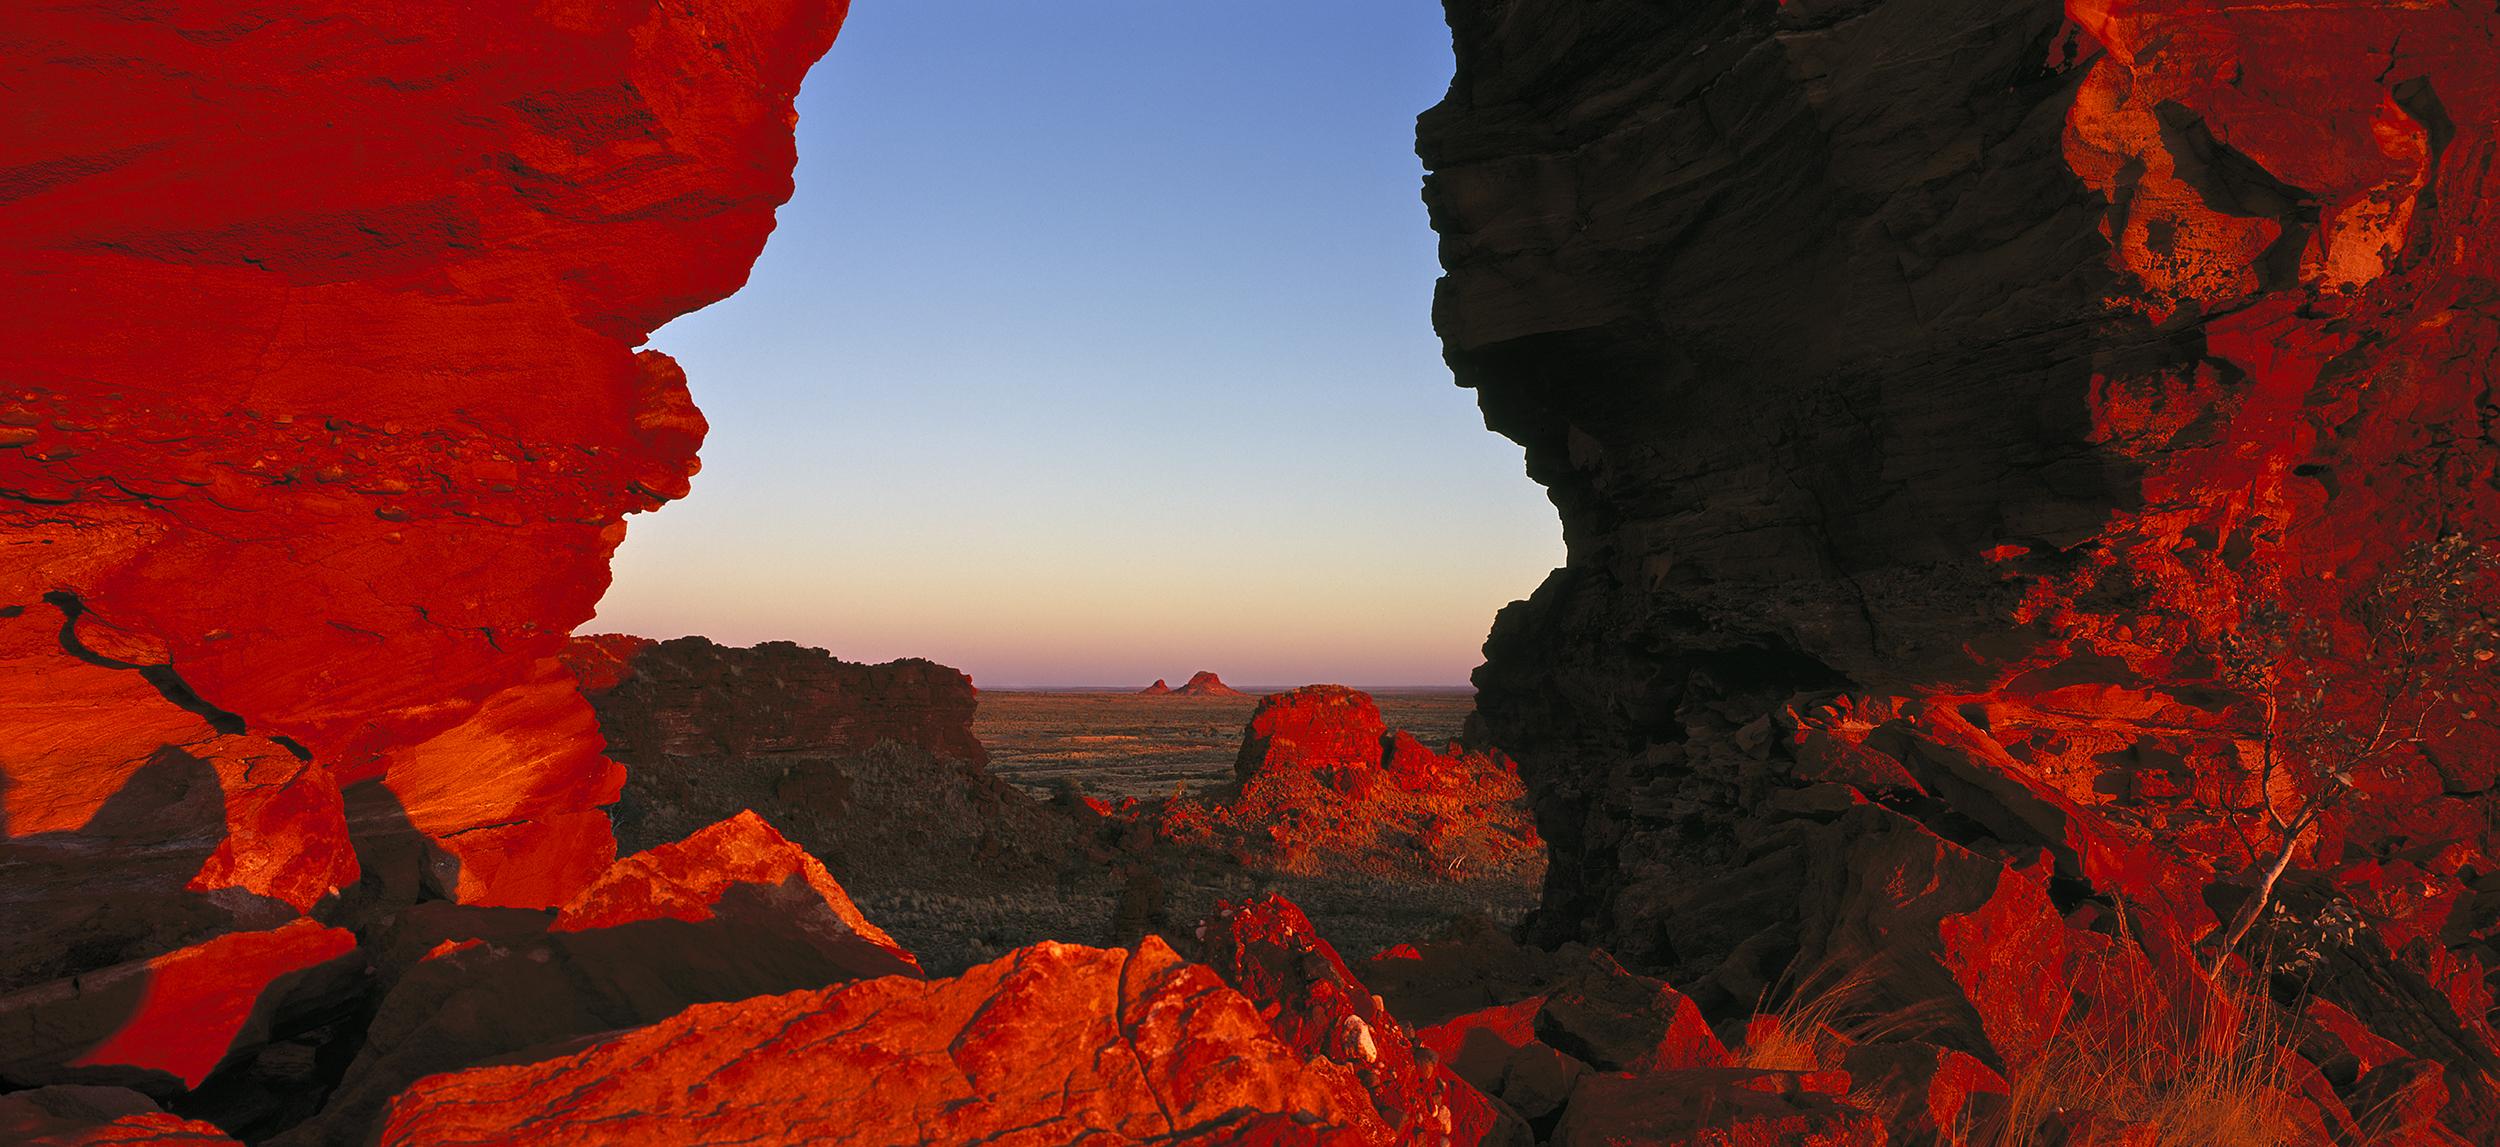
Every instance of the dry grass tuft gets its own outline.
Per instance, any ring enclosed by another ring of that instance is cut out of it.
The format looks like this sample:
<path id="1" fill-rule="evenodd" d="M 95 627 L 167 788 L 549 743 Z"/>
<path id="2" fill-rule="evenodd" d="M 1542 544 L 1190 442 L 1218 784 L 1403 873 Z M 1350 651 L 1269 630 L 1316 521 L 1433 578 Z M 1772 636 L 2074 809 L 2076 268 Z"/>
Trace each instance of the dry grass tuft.
<path id="1" fill-rule="evenodd" d="M 2103 966 L 2118 972 L 2098 1008 L 2071 1013 L 2037 1052 L 2006 1067 L 2011 1094 L 2003 1130 L 1992 1147 L 2032 1147 L 2054 1139 L 2050 1117 L 2061 1112 L 2091 1112 L 2130 1131 L 2136 1142 L 2171 1147 L 2330 1147 L 2334 1142 L 2319 1107 L 2302 1097 L 2284 1066 L 2296 1058 L 2294 1029 L 2258 984 L 2192 979 L 2160 983 L 2148 961 L 2116 958 Z M 2134 954 L 2122 905 L 2117 953 Z"/>
<path id="2" fill-rule="evenodd" d="M 1745 1041 L 1736 1058 L 1740 1066 L 1769 1070 L 1810 1071 L 1835 1069 L 1849 1046 L 1917 1038 L 1931 1030 L 1944 1011 L 1932 1003 L 1903 1006 L 1887 1003 L 1886 981 L 1892 970 L 1880 961 L 1847 966 L 1826 963 L 1793 978 L 1796 986 L 1783 990 L 1789 978 L 1767 992 L 1763 1008 L 1748 1025 Z M 1772 994 L 1778 994 L 1780 1003 L 1769 1007 Z"/>
<path id="3" fill-rule="evenodd" d="M 1967 1107 L 1947 1142 L 1984 1147 L 2041 1147 L 2066 1140 L 2062 1124 L 2094 1115 L 2090 1142 L 2166 1147 L 2334 1147 L 2324 1115 L 2283 1068 L 2293 1060 L 2295 1034 L 2280 1010 L 2259 991 L 2197 983 L 2161 983 L 2124 934 L 2105 963 L 2099 1001 L 2076 1009 L 2030 1054 L 2004 1066 L 2009 1094 L 2004 1101 Z M 1836 1069 L 1851 1045 L 1933 1037 L 1958 1009 L 1940 1002 L 1900 1007 L 1884 968 L 1864 965 L 1851 969 L 1816 968 L 1794 978 L 1797 986 L 1750 1023 L 1737 1062 L 1746 1067 L 1798 1071 Z"/>
<path id="4" fill-rule="evenodd" d="M 2333 1142 L 2319 1108 L 2303 1097 L 2283 1066 L 2295 1057 L 2296 1034 L 2260 985 L 2200 978 L 2163 982 L 2136 946 L 2125 905 L 2120 904 L 2117 943 L 2100 964 L 2106 977 L 2098 1006 L 2071 1012 L 2036 1053 L 2006 1066 L 2011 1094 L 2004 1129 L 1993 1147 L 2032 1147 L 2052 1137 L 2042 1129 L 2057 1112 L 2087 1111 L 2132 1129 L 2140 1141 L 2165 1147 L 2329 1147 Z"/>
<path id="5" fill-rule="evenodd" d="M 2331 1143 L 2315 1107 L 2292 1093 L 2293 1083 L 2279 1066 L 2290 1042 L 2270 1003 L 2246 999 L 2227 1001 L 2241 1006 L 2205 1008 L 2201 1021 L 2181 1023 L 2139 1013 L 2101 1033 L 2065 1028 L 2036 1055 L 2009 1069 L 2010 1098 L 2004 1130 L 1994 1147 L 2030 1147 L 2045 1142 L 2049 1117 L 2061 1111 L 2091 1111 L 2114 1123 L 2141 1129 L 2142 1141 L 2167 1147 L 2318 1147 Z"/>

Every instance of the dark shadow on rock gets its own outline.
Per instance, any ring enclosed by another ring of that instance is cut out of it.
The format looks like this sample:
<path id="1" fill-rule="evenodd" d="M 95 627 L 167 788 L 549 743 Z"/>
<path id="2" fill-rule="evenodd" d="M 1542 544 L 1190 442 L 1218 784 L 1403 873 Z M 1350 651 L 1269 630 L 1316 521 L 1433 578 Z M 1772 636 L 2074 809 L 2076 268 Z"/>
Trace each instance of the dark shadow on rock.
<path id="1" fill-rule="evenodd" d="M 126 1032 L 161 988 L 154 959 L 134 960 L 0 998 L 0 1090 L 60 1085 L 123 1087 L 142 1093 L 170 1111 L 236 1130 L 266 1124 L 272 1115 L 301 1119 L 317 1109 L 325 1091 L 308 1054 L 299 1069 L 291 1060 L 297 1047 L 306 1052 L 331 1036 L 360 1030 L 372 990 L 364 953 L 352 949 L 336 958 L 275 976 L 256 993 L 238 1026 L 198 1090 L 186 1090 L 184 1079 L 166 1070 L 127 1064 L 75 1065 Z M 152 1022 L 179 1026 L 160 1033 L 167 1041 L 197 1036 L 185 1015 L 158 1002 Z M 212 1011 L 228 1006 L 214 1000 L 214 981 L 192 975 L 190 989 L 211 986 L 208 1005 Z M 150 1028 L 146 1050 L 154 1050 L 158 1032 Z"/>
<path id="2" fill-rule="evenodd" d="M 259 1143 L 312 1117 L 323 1108 L 362 1046 L 380 996 L 367 954 L 361 947 L 332 960 L 277 977 L 260 993 L 227 1056 L 197 1088 L 171 1098 L 165 1108 L 176 1115 L 208 1122 L 250 1145 Z"/>
<path id="3" fill-rule="evenodd" d="M 118 1033 L 139 1012 L 153 976 L 149 961 L 140 959 L 0 997 L 0 1049 L 0 1091 L 55 1085 L 123 1087 L 140 1092 L 161 1104 L 183 1089 L 182 1080 L 166 1072 L 122 1066 L 66 1066 Z"/>
<path id="4" fill-rule="evenodd" d="M 460 861 L 411 822 L 402 803 L 381 778 L 371 778 L 347 786 L 342 790 L 349 840 L 359 863 L 360 879 L 317 904 L 311 915 L 326 924 L 365 932 L 373 920 L 400 907 L 425 901 L 454 899 L 459 885 Z"/>
<path id="5" fill-rule="evenodd" d="M 265 927 L 292 917 L 294 910 L 240 889 L 200 892 L 186 887 L 227 835 L 224 797 L 214 765 L 168 744 L 157 749 L 79 828 L 0 839 L 0 936 L 7 936 L 5 955 L 0 955 L 0 993 L 9 993 L 165 953 L 240 927 Z"/>

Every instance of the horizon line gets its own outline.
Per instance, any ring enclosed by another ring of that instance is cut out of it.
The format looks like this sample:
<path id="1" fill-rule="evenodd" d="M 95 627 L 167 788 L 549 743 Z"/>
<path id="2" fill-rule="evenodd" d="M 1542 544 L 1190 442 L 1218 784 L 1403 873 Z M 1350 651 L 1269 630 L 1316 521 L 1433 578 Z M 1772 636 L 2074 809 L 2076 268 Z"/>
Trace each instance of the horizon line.
<path id="1" fill-rule="evenodd" d="M 1226 687 L 1247 693 L 1252 692 L 1272 693 L 1289 691 L 1315 684 L 1332 684 L 1347 688 L 1370 691 L 1476 692 L 1473 684 L 1380 684 L 1370 685 L 1339 682 L 1307 682 L 1302 685 L 1236 684 L 1226 682 Z M 1144 689 L 1152 686 L 1122 685 L 1093 685 L 1013 684 L 987 685 L 975 680 L 976 689 L 987 691 L 1128 693 L 1142 695 Z"/>

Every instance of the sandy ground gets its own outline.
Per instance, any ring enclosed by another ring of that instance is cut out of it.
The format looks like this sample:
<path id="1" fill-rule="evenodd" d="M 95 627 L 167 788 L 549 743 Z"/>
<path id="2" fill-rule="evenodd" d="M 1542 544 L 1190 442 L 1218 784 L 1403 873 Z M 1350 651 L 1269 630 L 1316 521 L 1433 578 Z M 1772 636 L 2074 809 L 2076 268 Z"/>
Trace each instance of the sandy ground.
<path id="1" fill-rule="evenodd" d="M 1137 694 L 982 690 L 973 730 L 992 755 L 991 772 L 1045 799 L 1061 777 L 1070 777 L 1099 799 L 1169 797 L 1178 783 L 1192 791 L 1230 780 L 1244 729 L 1260 698 L 1147 697 Z M 1371 693 L 1389 727 L 1404 729 L 1435 750 L 1457 737 L 1474 704 L 1472 691 Z"/>

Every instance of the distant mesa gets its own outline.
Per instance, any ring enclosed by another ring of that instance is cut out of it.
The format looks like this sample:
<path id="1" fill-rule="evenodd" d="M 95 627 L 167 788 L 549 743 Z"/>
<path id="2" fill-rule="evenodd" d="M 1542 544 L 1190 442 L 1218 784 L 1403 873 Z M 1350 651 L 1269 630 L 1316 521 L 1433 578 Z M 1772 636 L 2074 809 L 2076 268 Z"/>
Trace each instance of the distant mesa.
<path id="1" fill-rule="evenodd" d="M 1154 696 L 1167 695 L 1173 692 L 1164 679 L 1158 678 L 1151 686 L 1139 691 L 1140 695 Z"/>
<path id="2" fill-rule="evenodd" d="M 1170 692 L 1175 695 L 1192 696 L 1216 696 L 1239 697 L 1248 695 L 1225 685 L 1215 673 L 1201 670 L 1193 676 L 1188 683 Z"/>

